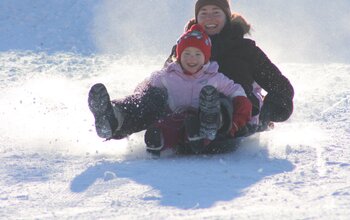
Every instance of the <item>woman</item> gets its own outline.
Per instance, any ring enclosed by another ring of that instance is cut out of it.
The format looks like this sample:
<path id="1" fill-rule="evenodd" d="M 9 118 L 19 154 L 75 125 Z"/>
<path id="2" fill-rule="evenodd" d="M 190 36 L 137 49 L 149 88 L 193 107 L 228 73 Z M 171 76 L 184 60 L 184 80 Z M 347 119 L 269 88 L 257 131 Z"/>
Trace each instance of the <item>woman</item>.
<path id="1" fill-rule="evenodd" d="M 244 135 L 258 131 L 266 130 L 274 122 L 281 122 L 287 120 L 291 115 L 293 111 L 293 103 L 294 91 L 290 82 L 270 60 L 260 48 L 256 46 L 254 41 L 243 37 L 250 32 L 250 25 L 239 15 L 231 13 L 230 6 L 227 0 L 197 0 L 195 7 L 195 17 L 187 24 L 186 29 L 188 29 L 194 24 L 198 24 L 202 26 L 211 39 L 212 43 L 212 55 L 211 60 L 218 62 L 220 71 L 237 83 L 241 84 L 253 105 L 252 112 L 254 116 L 250 123 L 249 130 L 242 131 Z M 263 99 L 261 93 L 261 88 L 268 93 Z M 174 46 L 171 57 L 176 53 Z"/>

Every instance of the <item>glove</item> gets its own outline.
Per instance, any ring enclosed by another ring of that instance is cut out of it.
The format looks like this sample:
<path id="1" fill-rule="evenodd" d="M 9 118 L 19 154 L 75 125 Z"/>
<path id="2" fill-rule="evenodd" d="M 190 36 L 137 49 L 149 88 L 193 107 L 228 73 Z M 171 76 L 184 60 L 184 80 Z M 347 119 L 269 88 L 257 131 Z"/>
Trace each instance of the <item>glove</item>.
<path id="1" fill-rule="evenodd" d="M 273 110 L 273 104 L 269 103 L 264 103 L 260 112 L 259 119 L 259 126 L 257 130 L 259 131 L 263 131 L 268 130 L 269 127 L 271 123 L 271 118 Z"/>
<path id="2" fill-rule="evenodd" d="M 242 96 L 238 96 L 233 99 L 233 107 L 234 111 L 232 119 L 232 126 L 230 132 L 231 137 L 235 137 L 237 132 L 244 128 L 247 123 L 251 118 L 252 110 L 252 106 L 251 101 L 247 98 Z"/>

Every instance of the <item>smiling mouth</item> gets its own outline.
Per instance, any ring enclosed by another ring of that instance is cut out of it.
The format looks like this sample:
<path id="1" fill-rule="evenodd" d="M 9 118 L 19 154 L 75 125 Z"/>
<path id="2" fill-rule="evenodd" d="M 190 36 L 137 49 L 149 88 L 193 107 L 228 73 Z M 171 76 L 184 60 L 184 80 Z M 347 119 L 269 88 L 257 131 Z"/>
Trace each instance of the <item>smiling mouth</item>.
<path id="1" fill-rule="evenodd" d="M 214 29 L 218 26 L 214 24 L 209 24 L 204 26 L 206 27 L 204 28 L 210 29 Z"/>
<path id="2" fill-rule="evenodd" d="M 191 64 L 189 63 L 186 65 L 192 68 L 197 66 L 197 64 Z"/>

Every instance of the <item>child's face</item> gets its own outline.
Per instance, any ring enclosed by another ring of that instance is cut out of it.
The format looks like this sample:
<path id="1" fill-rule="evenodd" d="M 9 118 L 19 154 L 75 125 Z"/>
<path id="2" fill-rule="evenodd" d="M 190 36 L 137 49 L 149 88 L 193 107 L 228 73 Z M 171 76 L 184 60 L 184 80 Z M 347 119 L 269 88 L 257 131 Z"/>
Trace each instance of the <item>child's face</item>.
<path id="1" fill-rule="evenodd" d="M 203 67 L 205 60 L 205 58 L 203 52 L 197 48 L 193 47 L 187 47 L 182 53 L 180 58 L 182 67 L 187 71 L 185 72 L 191 73 L 193 74 L 197 72 Z"/>

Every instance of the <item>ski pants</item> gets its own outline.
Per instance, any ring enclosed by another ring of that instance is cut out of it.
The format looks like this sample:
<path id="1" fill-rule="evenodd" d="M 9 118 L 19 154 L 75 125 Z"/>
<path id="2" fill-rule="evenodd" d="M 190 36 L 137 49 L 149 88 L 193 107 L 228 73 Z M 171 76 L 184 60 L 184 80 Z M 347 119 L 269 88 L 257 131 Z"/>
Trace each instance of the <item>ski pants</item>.
<path id="1" fill-rule="evenodd" d="M 111 101 L 116 106 L 122 111 L 124 118 L 123 124 L 121 128 L 113 137 L 113 139 L 121 139 L 126 137 L 132 134 L 146 129 L 152 124 L 158 120 L 166 115 L 167 107 L 167 90 L 154 87 L 148 87 L 141 92 L 133 94 L 122 99 L 116 100 Z"/>

